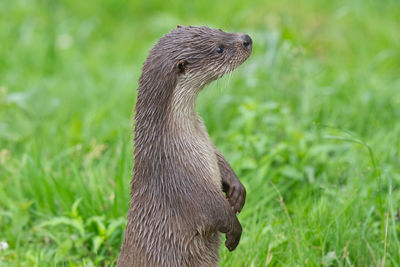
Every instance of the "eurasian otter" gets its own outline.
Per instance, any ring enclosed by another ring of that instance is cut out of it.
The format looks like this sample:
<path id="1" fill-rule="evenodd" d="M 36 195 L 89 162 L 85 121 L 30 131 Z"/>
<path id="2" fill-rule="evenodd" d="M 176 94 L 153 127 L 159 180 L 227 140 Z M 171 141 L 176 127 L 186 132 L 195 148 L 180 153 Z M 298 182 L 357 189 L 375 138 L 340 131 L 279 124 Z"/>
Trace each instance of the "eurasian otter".
<path id="1" fill-rule="evenodd" d="M 131 202 L 123 244 L 117 266 L 217 266 L 219 256 L 220 232 L 226 234 L 226 246 L 231 252 L 239 244 L 242 228 L 235 214 L 244 206 L 246 191 L 229 164 L 210 140 L 205 127 L 195 108 L 198 94 L 205 85 L 232 71 L 250 56 L 252 49 L 252 40 L 247 34 L 229 33 L 207 27 L 179 26 L 159 40 L 150 52 L 144 64 L 139 82 L 135 119 L 134 153 L 135 161 L 132 183 Z"/>

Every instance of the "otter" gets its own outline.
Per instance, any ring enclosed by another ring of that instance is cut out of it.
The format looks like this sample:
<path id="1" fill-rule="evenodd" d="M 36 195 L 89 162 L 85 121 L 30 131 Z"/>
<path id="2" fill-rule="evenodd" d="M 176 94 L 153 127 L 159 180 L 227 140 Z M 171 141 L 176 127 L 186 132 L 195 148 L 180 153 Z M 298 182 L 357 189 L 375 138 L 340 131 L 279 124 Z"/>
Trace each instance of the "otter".
<path id="1" fill-rule="evenodd" d="M 246 191 L 229 164 L 210 140 L 204 124 L 196 111 L 196 101 L 198 94 L 204 86 L 230 72 L 241 64 L 250 56 L 252 49 L 252 40 L 247 34 L 229 33 L 207 27 L 179 26 L 162 37 L 151 50 L 143 66 L 139 84 L 135 111 L 134 156 L 135 161 L 131 186 L 131 203 L 123 243 L 116 266 L 217 266 L 219 258 L 220 232 L 226 234 L 226 247 L 231 251 L 237 247 L 242 233 L 242 228 L 237 216 L 245 203 Z"/>

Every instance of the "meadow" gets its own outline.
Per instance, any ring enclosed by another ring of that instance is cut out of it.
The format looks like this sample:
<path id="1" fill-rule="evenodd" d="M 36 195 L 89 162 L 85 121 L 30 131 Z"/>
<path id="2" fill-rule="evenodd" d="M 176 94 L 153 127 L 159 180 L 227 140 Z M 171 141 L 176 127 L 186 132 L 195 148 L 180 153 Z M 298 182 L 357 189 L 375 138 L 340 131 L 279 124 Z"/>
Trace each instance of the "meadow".
<path id="1" fill-rule="evenodd" d="M 244 230 L 238 249 L 231 253 L 221 245 L 221 266 L 400 266 L 400 2 L 395 0 L 318 1 L 314 0 L 284 1 L 146 1 L 2 0 L 0 7 L 0 266 L 113 266 L 118 256 L 126 221 L 133 161 L 133 116 L 137 83 L 143 62 L 154 43 L 177 25 L 205 25 L 231 31 L 248 33 L 253 38 L 253 52 L 250 58 L 232 74 L 206 87 L 199 97 L 197 108 L 204 120 L 212 140 L 223 153 L 247 189 L 247 202 L 239 217 Z"/>

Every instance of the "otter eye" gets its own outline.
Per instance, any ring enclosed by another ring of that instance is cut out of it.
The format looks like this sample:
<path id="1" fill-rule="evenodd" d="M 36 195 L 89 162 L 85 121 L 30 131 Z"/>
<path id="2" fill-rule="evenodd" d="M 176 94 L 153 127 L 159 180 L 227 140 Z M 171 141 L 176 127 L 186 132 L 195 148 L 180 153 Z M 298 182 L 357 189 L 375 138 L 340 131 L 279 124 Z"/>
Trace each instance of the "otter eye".
<path id="1" fill-rule="evenodd" d="M 221 54 L 223 51 L 223 47 L 219 46 L 221 47 L 217 47 L 216 52 L 217 50 L 217 53 Z"/>

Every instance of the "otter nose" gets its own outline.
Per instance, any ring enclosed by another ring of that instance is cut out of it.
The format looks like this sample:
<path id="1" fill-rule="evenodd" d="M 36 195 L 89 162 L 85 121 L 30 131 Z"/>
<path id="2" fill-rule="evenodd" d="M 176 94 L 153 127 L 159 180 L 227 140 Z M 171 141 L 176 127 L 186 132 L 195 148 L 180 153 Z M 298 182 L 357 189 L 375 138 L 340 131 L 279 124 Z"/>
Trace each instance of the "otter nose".
<path id="1" fill-rule="evenodd" d="M 242 43 L 244 47 L 244 48 L 250 51 L 252 47 L 252 40 L 249 35 L 245 34 L 241 35 L 241 37 Z"/>

